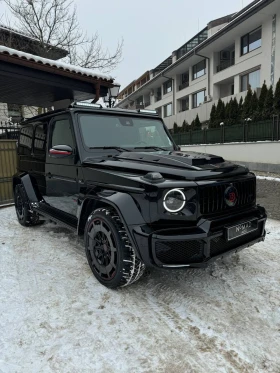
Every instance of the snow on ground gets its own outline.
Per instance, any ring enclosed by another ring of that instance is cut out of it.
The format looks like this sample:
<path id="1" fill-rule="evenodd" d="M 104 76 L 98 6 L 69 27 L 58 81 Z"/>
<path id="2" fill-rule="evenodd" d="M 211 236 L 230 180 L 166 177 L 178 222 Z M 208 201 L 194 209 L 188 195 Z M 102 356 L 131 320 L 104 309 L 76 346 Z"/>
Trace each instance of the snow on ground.
<path id="1" fill-rule="evenodd" d="M 35 228 L 24 228 L 18 224 L 13 207 L 0 209 L 0 373 L 40 373 L 57 372 L 61 373 L 162 372 L 170 373 L 203 372 L 245 373 L 280 372 L 280 221 L 269 220 L 267 227 L 268 234 L 266 241 L 216 263 L 204 270 L 171 271 L 155 270 L 130 287 L 115 291 L 109 290 L 98 283 L 93 276 L 87 264 L 82 241 L 66 230 L 49 223 Z"/>

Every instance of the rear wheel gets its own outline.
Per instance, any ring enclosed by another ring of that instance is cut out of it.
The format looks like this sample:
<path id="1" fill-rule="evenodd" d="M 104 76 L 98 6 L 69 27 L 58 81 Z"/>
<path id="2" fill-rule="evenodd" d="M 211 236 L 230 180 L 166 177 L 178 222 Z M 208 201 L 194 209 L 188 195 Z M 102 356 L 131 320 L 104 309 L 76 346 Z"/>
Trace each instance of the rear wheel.
<path id="1" fill-rule="evenodd" d="M 119 217 L 115 211 L 103 208 L 94 211 L 88 219 L 85 230 L 85 249 L 89 265 L 93 273 L 99 282 L 109 288 L 115 288 L 132 284 L 140 278 L 145 270 L 145 266 L 137 256 L 135 251 L 130 241 L 126 231 Z"/>
<path id="2" fill-rule="evenodd" d="M 31 210 L 30 204 L 25 192 L 23 185 L 19 184 L 15 186 L 14 195 L 15 207 L 16 211 L 18 220 L 20 224 L 24 226 L 28 226 L 37 225 L 42 223 L 39 219 L 39 215 L 35 212 Z"/>

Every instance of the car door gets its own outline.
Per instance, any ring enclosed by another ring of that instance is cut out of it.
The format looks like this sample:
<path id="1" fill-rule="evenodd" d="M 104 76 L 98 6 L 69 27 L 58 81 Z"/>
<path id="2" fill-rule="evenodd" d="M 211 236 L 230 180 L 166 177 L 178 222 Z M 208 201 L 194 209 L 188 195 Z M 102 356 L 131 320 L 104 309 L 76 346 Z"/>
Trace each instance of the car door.
<path id="1" fill-rule="evenodd" d="M 79 162 L 71 117 L 67 114 L 63 114 L 52 118 L 49 128 L 48 149 L 46 160 L 46 193 L 45 200 L 50 206 L 63 212 L 76 216 L 77 210 L 77 201 L 79 190 L 79 186 L 77 177 L 78 171 L 78 162 Z M 65 145 L 72 148 L 71 154 L 60 154 L 64 152 L 54 151 L 53 148 L 59 146 Z"/>

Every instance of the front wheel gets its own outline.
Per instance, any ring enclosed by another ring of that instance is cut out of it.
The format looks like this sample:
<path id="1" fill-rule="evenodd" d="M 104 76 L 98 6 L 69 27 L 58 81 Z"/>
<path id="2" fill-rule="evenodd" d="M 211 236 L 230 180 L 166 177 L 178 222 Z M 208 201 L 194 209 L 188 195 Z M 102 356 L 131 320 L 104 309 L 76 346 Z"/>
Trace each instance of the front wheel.
<path id="1" fill-rule="evenodd" d="M 132 284 L 140 278 L 144 272 L 145 266 L 137 256 L 135 251 L 130 241 L 124 226 L 116 212 L 109 209 L 102 208 L 94 211 L 88 219 L 85 229 L 85 247 L 87 259 L 92 272 L 100 283 L 109 288 L 115 288 Z"/>

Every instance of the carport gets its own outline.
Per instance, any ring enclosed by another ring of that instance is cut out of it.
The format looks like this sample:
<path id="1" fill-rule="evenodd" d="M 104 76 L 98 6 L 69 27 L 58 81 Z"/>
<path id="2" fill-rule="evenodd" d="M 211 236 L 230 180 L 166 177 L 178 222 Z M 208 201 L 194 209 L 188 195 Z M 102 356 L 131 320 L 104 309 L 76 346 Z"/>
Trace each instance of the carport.
<path id="1" fill-rule="evenodd" d="M 99 74 L 91 70 L 40 57 L 3 46 L 0 46 L 0 102 L 11 104 L 16 104 L 46 108 L 53 107 L 57 109 L 69 106 L 72 101 L 81 101 L 90 99 L 96 102 L 99 98 L 107 95 L 108 89 L 116 85 L 112 77 Z M 12 177 L 16 170 L 15 140 L 0 140 L 0 206 L 13 202 L 12 185 Z"/>
<path id="2" fill-rule="evenodd" d="M 109 76 L 98 74 L 91 70 L 40 57 L 12 49 L 4 46 L 0 46 L 0 102 L 32 106 L 45 107 L 56 106 L 57 102 L 61 102 L 62 100 L 79 101 L 90 99 L 96 101 L 101 97 L 106 96 L 108 89 L 114 85 L 113 78 Z"/>

